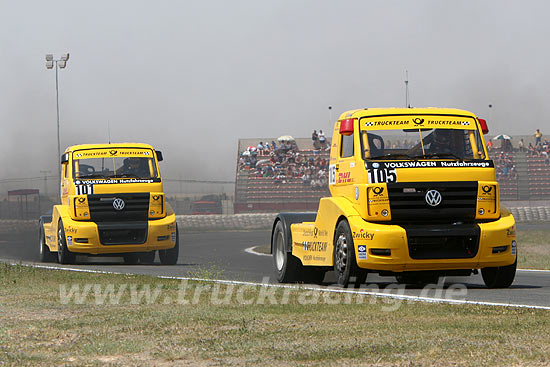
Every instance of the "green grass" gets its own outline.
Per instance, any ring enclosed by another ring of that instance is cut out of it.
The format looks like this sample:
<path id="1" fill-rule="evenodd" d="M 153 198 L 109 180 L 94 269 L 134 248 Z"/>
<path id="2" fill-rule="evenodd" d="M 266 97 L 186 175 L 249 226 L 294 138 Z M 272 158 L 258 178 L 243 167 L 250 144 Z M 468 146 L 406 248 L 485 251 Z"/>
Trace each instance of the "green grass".
<path id="1" fill-rule="evenodd" d="M 547 230 L 518 231 L 517 235 L 518 249 L 518 267 L 522 268 L 550 270 L 550 229 Z"/>
<path id="2" fill-rule="evenodd" d="M 439 304 L 404 303 L 390 311 L 391 302 L 364 296 L 352 296 L 347 304 L 329 304 L 322 295 L 319 303 L 303 304 L 303 300 L 315 298 L 313 293 L 303 290 L 285 291 L 289 301 L 284 304 L 241 304 L 235 296 L 226 304 L 212 304 L 212 292 L 204 291 L 191 305 L 175 301 L 180 294 L 180 281 L 143 276 L 75 273 L 0 264 L 0 365 L 14 366 L 59 365 L 91 366 L 194 365 L 332 365 L 337 364 L 425 366 L 443 365 L 483 366 L 506 365 L 550 365 L 550 340 L 547 335 L 550 325 L 550 312 L 542 310 Z M 74 285 L 81 287 L 87 284 L 104 289 L 111 284 L 116 290 L 124 286 L 142 290 L 148 285 L 151 290 L 158 289 L 160 295 L 156 302 L 133 304 L 129 291 L 121 295 L 120 302 L 97 304 L 91 295 L 81 304 L 61 302 L 60 285 L 68 289 Z M 188 301 L 197 288 L 216 287 L 208 283 L 188 282 Z M 240 295 L 246 300 L 258 297 L 259 288 L 249 287 Z M 279 301 L 284 298 L 285 290 L 277 290 L 272 297 Z M 222 295 L 231 287 L 222 284 L 218 289 Z"/>

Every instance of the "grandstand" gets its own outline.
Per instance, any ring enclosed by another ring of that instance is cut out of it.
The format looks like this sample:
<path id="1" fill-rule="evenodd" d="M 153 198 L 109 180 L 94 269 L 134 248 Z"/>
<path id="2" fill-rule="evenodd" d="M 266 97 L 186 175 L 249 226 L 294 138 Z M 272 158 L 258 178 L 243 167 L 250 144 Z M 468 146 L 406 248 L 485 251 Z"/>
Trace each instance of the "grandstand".
<path id="1" fill-rule="evenodd" d="M 277 179 L 272 176 L 264 177 L 255 170 L 237 163 L 234 209 L 235 213 L 294 211 L 316 211 L 321 197 L 330 195 L 326 183 L 321 187 L 313 187 L 304 183 L 300 177 L 288 177 Z M 498 148 L 494 148 L 490 155 L 495 162 L 502 200 L 511 201 L 519 200 L 526 201 L 550 200 L 550 162 L 543 156 L 534 156 L 527 151 L 514 150 L 509 152 L 503 152 Z M 311 139 L 296 139 L 297 152 L 307 160 L 311 159 L 324 159 L 328 165 L 329 155 L 329 150 L 314 150 Z M 250 146 L 255 146 L 260 142 L 276 140 L 272 138 L 240 139 L 237 159 L 238 163 L 242 153 Z M 512 141 L 516 142 L 523 137 L 527 145 L 534 138 L 526 136 L 514 137 Z M 258 156 L 259 160 L 269 158 L 269 155 Z"/>

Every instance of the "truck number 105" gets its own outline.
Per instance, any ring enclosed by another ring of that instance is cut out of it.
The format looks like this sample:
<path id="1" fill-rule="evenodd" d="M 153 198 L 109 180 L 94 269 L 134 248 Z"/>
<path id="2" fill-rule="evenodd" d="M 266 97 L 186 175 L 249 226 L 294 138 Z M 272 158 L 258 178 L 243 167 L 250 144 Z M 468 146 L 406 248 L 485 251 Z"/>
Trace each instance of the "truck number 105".
<path id="1" fill-rule="evenodd" d="M 380 169 L 369 169 L 368 172 L 369 183 L 393 183 L 397 181 L 396 169 L 394 168 L 386 169 L 382 168 Z"/>

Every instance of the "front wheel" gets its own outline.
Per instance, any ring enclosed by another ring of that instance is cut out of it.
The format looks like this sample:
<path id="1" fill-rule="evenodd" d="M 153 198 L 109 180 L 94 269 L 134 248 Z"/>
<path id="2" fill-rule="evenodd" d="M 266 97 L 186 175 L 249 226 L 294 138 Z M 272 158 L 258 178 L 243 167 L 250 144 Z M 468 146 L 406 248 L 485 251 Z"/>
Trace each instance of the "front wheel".
<path id="1" fill-rule="evenodd" d="M 288 283 L 300 281 L 302 267 L 300 260 L 290 253 L 286 251 L 286 239 L 284 227 L 282 222 L 278 221 L 273 232 L 272 243 L 272 247 L 273 259 L 277 276 L 277 280 L 281 283 Z"/>
<path id="2" fill-rule="evenodd" d="M 354 244 L 351 231 L 349 225 L 346 220 L 342 220 L 337 226 L 334 241 L 334 270 L 337 280 L 337 284 L 343 287 L 347 287 L 351 276 L 358 276 L 361 278 L 357 281 L 365 282 L 366 278 L 362 279 L 366 273 L 359 271 L 356 261 L 355 255 Z"/>
<path id="3" fill-rule="evenodd" d="M 489 267 L 481 269 L 481 273 L 485 284 L 488 288 L 506 288 L 510 287 L 514 280 L 517 266 L 517 256 L 515 262 L 511 265 L 499 267 Z"/>
<path id="4" fill-rule="evenodd" d="M 40 261 L 43 262 L 55 262 L 56 260 L 55 254 L 51 252 L 49 248 L 46 244 L 45 237 L 44 224 L 40 220 L 39 227 L 39 247 Z"/>
<path id="5" fill-rule="evenodd" d="M 159 256 L 161 264 L 166 265 L 175 265 L 177 262 L 179 254 L 179 231 L 177 225 L 176 226 L 176 235 L 175 244 L 173 248 L 164 250 L 159 250 Z M 153 251 L 153 255 L 154 257 L 154 253 Z"/>
<path id="6" fill-rule="evenodd" d="M 75 262 L 75 254 L 70 251 L 67 245 L 67 240 L 65 235 L 64 228 L 62 221 L 60 220 L 58 224 L 58 249 L 57 256 L 59 264 L 71 264 Z"/>

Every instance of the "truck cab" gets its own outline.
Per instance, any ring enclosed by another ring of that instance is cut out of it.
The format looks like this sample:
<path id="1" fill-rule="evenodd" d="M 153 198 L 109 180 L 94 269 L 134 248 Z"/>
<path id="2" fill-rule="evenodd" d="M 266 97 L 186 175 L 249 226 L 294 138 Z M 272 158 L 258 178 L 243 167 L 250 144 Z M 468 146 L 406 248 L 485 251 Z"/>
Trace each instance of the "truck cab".
<path id="1" fill-rule="evenodd" d="M 493 161 L 489 159 L 483 135 L 488 131 L 486 122 L 467 111 L 455 109 L 425 108 L 407 108 L 350 110 L 342 114 L 334 126 L 329 169 L 329 188 L 332 196 L 320 199 L 318 212 L 312 214 L 280 213 L 274 224 L 272 234 L 272 251 L 279 281 L 320 280 L 328 268 L 334 270 L 339 284 L 345 287 L 354 276 L 356 284 L 364 282 L 369 271 L 392 276 L 402 283 L 430 283 L 445 275 L 470 275 L 480 270 L 488 287 L 508 287 L 513 282 L 516 268 L 516 245 L 515 222 L 511 213 L 500 205 L 499 189 Z"/>
<path id="2" fill-rule="evenodd" d="M 57 261 L 61 263 L 74 263 L 76 255 L 96 255 L 123 256 L 125 263 L 153 263 L 157 250 L 162 264 L 176 264 L 179 252 L 179 241 L 175 214 L 165 197 L 158 162 L 162 160 L 162 153 L 153 149 L 151 145 L 135 143 L 120 143 L 118 144 L 87 144 L 68 147 L 61 158 L 61 181 L 60 204 L 53 207 L 52 214 L 40 217 L 40 256 L 42 261 Z"/>

